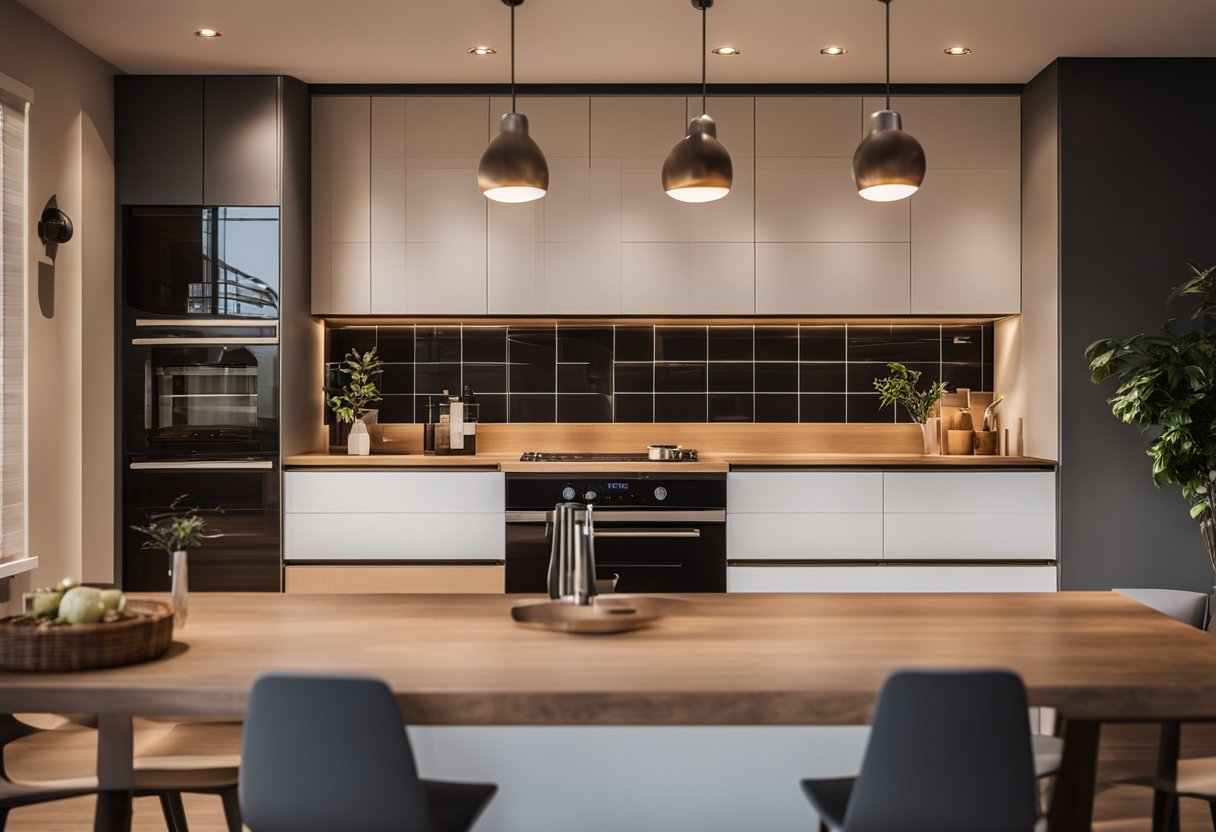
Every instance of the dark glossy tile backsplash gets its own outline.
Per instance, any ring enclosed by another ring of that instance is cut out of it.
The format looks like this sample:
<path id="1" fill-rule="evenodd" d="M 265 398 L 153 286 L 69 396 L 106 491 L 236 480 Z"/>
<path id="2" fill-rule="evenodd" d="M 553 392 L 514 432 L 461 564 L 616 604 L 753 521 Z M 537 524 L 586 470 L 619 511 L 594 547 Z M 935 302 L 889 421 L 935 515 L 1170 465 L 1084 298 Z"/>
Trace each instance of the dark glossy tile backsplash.
<path id="1" fill-rule="evenodd" d="M 479 398 L 483 422 L 906 422 L 906 415 L 879 408 L 872 381 L 893 361 L 923 372 L 925 380 L 944 379 L 950 388 L 993 389 L 993 324 L 927 325 L 594 325 L 572 322 L 568 324 L 331 326 L 327 328 L 327 374 L 349 350 L 376 347 L 384 363 L 380 422 L 423 422 L 429 398 L 470 386 Z"/>

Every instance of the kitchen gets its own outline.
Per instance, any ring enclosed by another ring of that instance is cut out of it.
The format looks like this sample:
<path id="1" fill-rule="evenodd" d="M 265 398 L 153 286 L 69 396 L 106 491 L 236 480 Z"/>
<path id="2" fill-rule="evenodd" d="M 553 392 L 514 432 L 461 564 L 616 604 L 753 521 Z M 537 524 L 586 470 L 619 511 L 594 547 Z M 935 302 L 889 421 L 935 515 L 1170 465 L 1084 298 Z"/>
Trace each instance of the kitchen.
<path id="1" fill-rule="evenodd" d="M 1136 434 L 1109 413 L 1115 384 L 1092 385 L 1085 348 L 1097 339 L 1161 327 L 1168 290 L 1216 259 L 1208 233 L 1212 211 L 1169 161 L 1193 140 L 1159 127 L 1211 86 L 1210 46 L 1195 39 L 1211 11 L 1183 0 L 1158 20 L 1127 23 L 1127 50 L 1036 2 L 1014 15 L 1025 42 L 1002 44 L 996 17 L 892 3 L 744 15 L 735 3 L 676 2 L 648 13 L 667 46 L 639 39 L 646 61 L 623 61 L 595 37 L 584 56 L 561 33 L 598 25 L 595 6 L 483 1 L 476 9 L 376 9 L 409 31 L 406 55 L 369 48 L 387 35 L 361 27 L 368 49 L 318 49 L 323 26 L 354 25 L 329 8 L 282 39 L 260 11 L 202 21 L 144 8 L 141 34 L 124 35 L 71 0 L 4 1 L 6 30 L 28 35 L 0 65 L 0 88 L 28 102 L 30 170 L 28 256 L 28 414 L 28 541 L 0 558 L 9 614 L 63 577 L 175 602 L 180 618 L 167 658 L 113 673 L 138 685 L 199 677 L 231 609 L 385 615 L 424 645 L 503 669 L 504 677 L 454 682 L 440 666 L 428 685 L 485 685 L 486 702 L 440 713 L 391 666 L 335 652 L 265 654 L 262 669 L 359 670 L 393 683 L 424 773 L 500 785 L 477 828 L 561 824 L 552 782 L 576 805 L 605 790 L 643 800 L 749 774 L 755 801 L 647 802 L 646 828 L 813 824 L 796 779 L 857 772 L 880 674 L 859 683 L 869 700 L 774 722 L 740 703 L 737 719 L 603 705 L 503 705 L 525 689 L 499 658 L 447 641 L 424 616 L 510 617 L 553 590 L 558 544 L 568 524 L 590 541 L 570 563 L 607 618 L 651 625 L 601 642 L 520 629 L 501 655 L 546 645 L 593 685 L 613 686 L 582 650 L 630 674 L 690 620 L 811 614 L 804 603 L 885 604 L 932 629 L 917 603 L 1025 604 L 1026 644 L 1052 642 L 1047 603 L 1083 614 L 1084 591 L 1133 586 L 1206 593 L 1213 582 L 1195 526 L 1172 487 L 1157 489 Z M 1079 804 L 1107 819 L 1149 818 L 1154 792 L 1073 783 L 1086 764 L 1112 765 L 1093 728 L 1102 722 L 1211 716 L 1145 691 L 1154 708 L 1088 711 L 1060 693 L 1058 656 L 1022 657 L 1015 641 L 988 652 L 1024 676 L 1038 731 L 1054 731 L 1043 704 L 1072 718 L 1075 754 L 1057 780 L 1052 829 Z M 100 671 L 29 685 L 0 672 L 0 694 L 28 703 L 62 685 L 59 714 L 89 710 L 68 689 L 90 690 Z M 209 530 L 179 563 L 145 545 L 148 526 L 189 514 Z M 251 675 L 218 682 L 211 699 L 166 712 L 241 718 Z M 79 61 L 90 99 L 55 92 L 46 55 Z M 877 657 L 867 672 L 930 665 L 938 645 L 917 641 L 904 661 Z M 769 676 L 759 667 L 750 702 L 820 683 Z M 597 604 L 557 604 L 555 627 L 578 628 Z M 567 770 L 586 742 L 605 748 L 586 778 Z M 192 823 L 218 822 L 218 805 L 186 801 Z M 1137 149 L 1134 166 L 1104 136 L 1120 128 Z M 75 239 L 49 236 L 58 209 L 77 223 Z M 1140 734 L 1139 771 L 1158 762 L 1157 741 Z M 126 792 L 102 787 L 97 829 Z M 41 154 L 65 140 L 68 178 Z M 624 805 L 605 809 L 598 824 L 630 824 Z M 39 122 L 41 102 L 67 99 L 66 112 Z M 730 694 L 693 665 L 707 699 Z M 772 629 L 748 643 L 760 655 L 781 641 Z M 825 43 L 796 42 L 788 29 L 812 26 Z M 622 766 L 640 746 L 664 764 Z M 13 828 L 54 806 L 13 809 Z M 165 823 L 137 798 L 134 823 Z M 1202 816 L 1202 801 L 1184 800 L 1184 824 Z M 107 728 L 102 746 L 122 748 L 123 729 Z M 1205 634 L 1185 634 L 1191 651 L 1206 649 Z M 535 671 L 560 691 L 571 680 Z"/>

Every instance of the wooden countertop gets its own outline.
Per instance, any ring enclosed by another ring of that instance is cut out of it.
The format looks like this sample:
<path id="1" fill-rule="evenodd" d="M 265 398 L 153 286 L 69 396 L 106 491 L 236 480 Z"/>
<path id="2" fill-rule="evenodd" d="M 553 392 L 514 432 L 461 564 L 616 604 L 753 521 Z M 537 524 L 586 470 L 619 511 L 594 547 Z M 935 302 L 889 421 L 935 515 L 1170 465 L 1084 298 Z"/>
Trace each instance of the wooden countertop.
<path id="1" fill-rule="evenodd" d="M 912 667 L 1006 667 L 1021 673 L 1034 705 L 1057 707 L 1075 719 L 1134 720 L 1216 718 L 1216 639 L 1113 592 L 1050 594 L 758 594 L 675 596 L 678 610 L 649 629 L 612 636 L 583 637 L 535 630 L 511 623 L 508 608 L 531 596 L 193 594 L 188 625 L 176 633 L 173 651 L 161 660 L 122 668 L 66 674 L 0 673 L 0 711 L 85 712 L 111 714 L 240 715 L 255 677 L 270 670 L 365 673 L 384 678 L 396 693 L 407 721 L 416 724 L 852 724 L 866 721 L 882 681 L 893 669 Z"/>
<path id="2" fill-rule="evenodd" d="M 381 454 L 366 456 L 317 453 L 288 456 L 282 460 L 285 468 L 375 469 L 430 468 L 499 470 L 505 472 L 588 472 L 621 473 L 632 472 L 721 473 L 730 470 L 765 469 L 859 469 L 916 468 L 949 469 L 1051 468 L 1057 465 L 1054 461 L 1029 457 L 983 456 L 927 456 L 911 454 L 719 454 L 703 453 L 696 463 L 604 462 L 520 462 L 520 453 L 488 453 L 469 456 L 431 456 L 420 454 Z"/>

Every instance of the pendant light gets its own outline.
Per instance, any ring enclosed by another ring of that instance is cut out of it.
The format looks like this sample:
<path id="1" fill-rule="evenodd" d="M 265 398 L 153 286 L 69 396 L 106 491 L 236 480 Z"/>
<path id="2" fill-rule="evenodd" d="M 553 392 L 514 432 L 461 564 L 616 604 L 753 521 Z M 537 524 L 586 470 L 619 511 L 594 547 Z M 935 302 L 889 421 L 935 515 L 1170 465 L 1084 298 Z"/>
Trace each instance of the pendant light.
<path id="1" fill-rule="evenodd" d="M 675 199 L 686 202 L 707 202 L 723 198 L 729 193 L 733 179 L 733 168 L 729 153 L 717 138 L 716 122 L 706 113 L 706 10 L 713 5 L 713 0 L 691 0 L 693 7 L 702 13 L 702 39 L 701 52 L 702 74 L 702 114 L 692 119 L 686 136 L 673 147 L 664 162 L 662 170 L 662 183 L 667 194 Z"/>
<path id="2" fill-rule="evenodd" d="M 499 135 L 491 141 L 481 158 L 478 169 L 478 184 L 483 194 L 491 200 L 510 203 L 528 202 L 544 197 L 549 185 L 549 170 L 544 154 L 529 134 L 527 117 L 516 110 L 515 67 L 515 7 L 521 5 L 525 0 L 501 0 L 510 9 L 511 29 L 511 111 L 502 115 Z"/>
<path id="3" fill-rule="evenodd" d="M 890 51 L 890 0 L 879 0 L 886 8 L 886 108 L 871 115 L 871 132 L 858 146 L 853 159 L 853 175 L 860 196 L 872 201 L 887 202 L 907 198 L 917 191 L 923 180 L 926 168 L 925 154 L 919 142 L 912 136 L 903 130 L 900 113 L 891 110 Z"/>

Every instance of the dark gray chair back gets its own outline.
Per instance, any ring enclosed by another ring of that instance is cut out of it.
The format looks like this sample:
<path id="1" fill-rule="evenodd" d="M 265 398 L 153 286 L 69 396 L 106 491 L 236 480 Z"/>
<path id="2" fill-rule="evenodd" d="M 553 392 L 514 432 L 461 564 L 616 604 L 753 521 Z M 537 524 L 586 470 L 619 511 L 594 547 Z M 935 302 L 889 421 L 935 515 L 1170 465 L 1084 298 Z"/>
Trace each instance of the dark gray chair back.
<path id="1" fill-rule="evenodd" d="M 399 708 L 389 688 L 379 680 L 364 677 L 285 674 L 266 674 L 255 681 L 249 702 L 243 735 L 240 775 L 241 808 L 245 824 L 255 832 L 329 832 L 343 828 L 363 832 L 431 832 L 431 824 Z"/>
<path id="2" fill-rule="evenodd" d="M 861 772 L 851 793 L 844 821 L 844 832 L 891 832 L 895 830 L 933 830 L 937 832 L 1032 832 L 1039 814 L 1025 690 L 1019 677 L 1007 671 L 899 671 L 888 677 L 879 695 Z"/>
<path id="3" fill-rule="evenodd" d="M 1208 612 L 1208 595 L 1201 593 L 1179 590 L 1140 588 L 1117 588 L 1112 591 L 1126 596 L 1179 621 L 1200 629 L 1205 628 Z"/>

